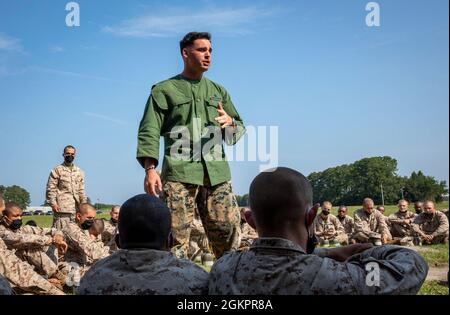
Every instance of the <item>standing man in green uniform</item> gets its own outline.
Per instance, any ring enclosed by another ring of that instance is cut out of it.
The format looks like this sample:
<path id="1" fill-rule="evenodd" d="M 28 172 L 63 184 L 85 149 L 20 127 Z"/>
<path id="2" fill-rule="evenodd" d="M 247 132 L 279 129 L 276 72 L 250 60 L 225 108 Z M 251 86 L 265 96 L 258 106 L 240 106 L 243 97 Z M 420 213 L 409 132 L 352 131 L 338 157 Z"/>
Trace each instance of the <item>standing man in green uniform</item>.
<path id="1" fill-rule="evenodd" d="M 144 189 L 151 195 L 160 194 L 171 210 L 172 216 L 172 232 L 174 243 L 172 250 L 179 258 L 187 258 L 191 227 L 196 205 L 215 256 L 220 257 L 225 251 L 239 248 L 240 238 L 240 215 L 235 196 L 232 191 L 230 169 L 223 150 L 223 142 L 233 146 L 245 132 L 245 127 L 225 88 L 203 76 L 211 64 L 211 38 L 209 33 L 190 32 L 180 41 L 180 49 L 184 64 L 184 69 L 182 73 L 153 86 L 139 127 L 137 157 L 138 161 L 145 169 Z M 164 157 L 161 178 L 155 169 L 159 163 L 159 150 L 160 136 L 164 137 Z"/>

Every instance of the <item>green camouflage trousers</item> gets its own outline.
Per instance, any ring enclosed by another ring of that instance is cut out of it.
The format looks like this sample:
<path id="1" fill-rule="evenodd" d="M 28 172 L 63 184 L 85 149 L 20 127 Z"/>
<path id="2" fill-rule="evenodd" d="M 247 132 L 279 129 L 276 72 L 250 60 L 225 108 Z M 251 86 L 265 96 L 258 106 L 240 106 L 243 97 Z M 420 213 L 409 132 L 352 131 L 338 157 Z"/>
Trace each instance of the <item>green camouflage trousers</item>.
<path id="1" fill-rule="evenodd" d="M 212 186 L 208 185 L 202 186 L 169 181 L 164 183 L 162 198 L 165 202 L 171 211 L 172 217 L 172 234 L 174 241 L 172 251 L 178 258 L 188 258 L 189 243 L 195 208 L 196 206 L 211 247 L 216 258 L 221 257 L 226 251 L 238 249 L 240 242 L 240 214 L 236 199 L 232 191 L 231 183 L 227 182 Z"/>

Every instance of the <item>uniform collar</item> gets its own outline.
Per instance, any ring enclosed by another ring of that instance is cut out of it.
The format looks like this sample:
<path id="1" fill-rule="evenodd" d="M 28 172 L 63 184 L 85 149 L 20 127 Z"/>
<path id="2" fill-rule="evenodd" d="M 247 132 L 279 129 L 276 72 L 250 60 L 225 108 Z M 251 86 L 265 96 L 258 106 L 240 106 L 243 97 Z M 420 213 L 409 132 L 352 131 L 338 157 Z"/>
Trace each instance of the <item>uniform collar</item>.
<path id="1" fill-rule="evenodd" d="M 289 240 L 281 238 L 263 237 L 257 239 L 253 241 L 252 246 L 251 244 L 250 249 L 275 249 L 295 251 L 306 255 L 306 251 L 299 245 Z"/>

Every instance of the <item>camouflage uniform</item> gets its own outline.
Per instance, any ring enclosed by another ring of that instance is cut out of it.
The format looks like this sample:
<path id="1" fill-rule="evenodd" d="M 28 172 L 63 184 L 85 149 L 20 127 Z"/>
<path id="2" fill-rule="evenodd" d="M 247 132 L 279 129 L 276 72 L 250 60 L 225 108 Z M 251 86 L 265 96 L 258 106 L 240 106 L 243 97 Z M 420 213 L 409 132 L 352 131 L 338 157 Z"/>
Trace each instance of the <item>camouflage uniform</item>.
<path id="1" fill-rule="evenodd" d="M 24 292 L 29 293 L 47 295 L 64 295 L 64 292 L 58 289 L 45 279 L 34 271 L 32 266 L 21 260 L 15 255 L 14 251 L 8 250 L 4 242 L 0 238 L 0 274 L 10 282 L 15 292 L 20 293 Z"/>
<path id="2" fill-rule="evenodd" d="M 59 272 L 58 265 L 58 253 L 56 247 L 52 246 L 53 240 L 53 236 L 58 235 L 62 236 L 62 232 L 58 231 L 54 229 L 35 227 L 27 225 L 23 226 L 19 229 L 14 231 L 1 224 L 0 227 L 0 237 L 10 250 L 15 250 L 15 254 L 24 261 L 35 267 L 36 272 L 48 278 L 55 277 L 61 280 L 64 280 L 65 276 Z"/>
<path id="3" fill-rule="evenodd" d="M 118 232 L 118 225 L 110 220 L 108 220 L 104 219 L 104 230 L 101 235 L 101 239 L 104 245 L 109 247 L 111 251 L 112 250 L 117 250 L 117 246 L 115 242 L 115 237 Z"/>
<path id="4" fill-rule="evenodd" d="M 448 242 L 449 232 L 449 223 L 446 215 L 440 211 L 436 211 L 433 215 L 429 217 L 423 212 L 415 217 L 413 224 L 413 228 L 415 232 L 419 235 L 425 234 L 434 236 L 432 243 L 435 244 L 440 243 L 444 243 Z"/>
<path id="5" fill-rule="evenodd" d="M 399 241 L 401 245 L 413 245 L 412 243 L 414 239 L 415 234 L 416 234 L 413 230 L 412 226 L 412 222 L 415 218 L 416 214 L 410 211 L 405 212 L 407 213 L 402 213 L 398 210 L 396 213 L 389 215 L 388 220 L 391 234 L 394 240 Z M 410 220 L 410 223 L 405 223 L 404 220 Z"/>
<path id="6" fill-rule="evenodd" d="M 13 292 L 12 291 L 11 287 L 9 283 L 5 278 L 0 275 L 0 295 L 12 295 Z"/>
<path id="7" fill-rule="evenodd" d="M 96 263 L 86 274 L 82 279 L 77 294 L 84 295 L 205 295 L 208 291 L 208 275 L 204 270 L 188 260 L 176 258 L 171 252 L 150 249 L 134 250 L 129 250 L 121 249 L 110 256 Z"/>
<path id="8" fill-rule="evenodd" d="M 338 242 L 340 244 L 348 244 L 348 238 L 343 227 L 338 219 L 334 215 L 330 214 L 325 218 L 321 215 L 317 216 L 314 221 L 314 233 L 322 245 L 325 240 Z"/>
<path id="9" fill-rule="evenodd" d="M 209 253 L 211 252 L 209 243 L 202 224 L 201 220 L 196 213 L 195 213 L 191 227 L 191 231 L 189 243 L 189 248 L 188 257 L 193 260 L 200 254 Z"/>
<path id="10" fill-rule="evenodd" d="M 75 223 L 69 222 L 62 230 L 69 248 L 65 255 L 65 261 L 69 263 L 77 263 L 81 268 L 81 275 L 95 262 L 103 258 L 108 256 L 110 251 L 109 247 L 104 246 L 102 242 L 92 239 L 87 230 L 83 230 Z"/>
<path id="11" fill-rule="evenodd" d="M 384 236 L 391 241 L 392 237 L 386 223 L 383 215 L 378 210 L 374 210 L 370 215 L 363 209 L 358 210 L 353 213 L 354 219 L 354 231 L 353 238 L 360 242 L 365 243 L 369 242 L 371 238 L 376 238 L 380 239 Z"/>
<path id="12" fill-rule="evenodd" d="M 338 262 L 329 258 L 306 254 L 302 247 L 287 239 L 275 238 L 259 238 L 253 243 L 249 251 L 240 251 L 227 253 L 217 261 L 210 272 L 209 289 L 209 294 L 214 295 L 338 295 L 399 294 L 416 294 L 427 276 L 428 266 L 425 260 L 415 251 L 402 247 L 390 245 L 374 247 L 359 254 L 353 256 L 345 262 Z M 375 285 L 370 286 L 366 284 L 368 273 L 366 269 L 367 264 L 373 262 L 378 263 L 381 279 L 379 286 Z"/>
<path id="13" fill-rule="evenodd" d="M 239 249 L 244 250 L 242 249 L 247 249 L 250 247 L 254 240 L 258 238 L 258 234 L 256 230 L 251 227 L 248 223 L 244 221 L 243 223 L 241 220 L 241 241 Z"/>
<path id="14" fill-rule="evenodd" d="M 350 240 L 354 231 L 354 219 L 350 216 L 347 215 L 343 218 L 342 218 L 338 216 L 337 217 L 341 224 L 344 228 L 345 232 L 347 235 L 349 240 Z"/>
<path id="15" fill-rule="evenodd" d="M 204 186 L 168 181 L 163 186 L 163 199 L 171 211 L 172 219 L 172 234 L 176 245 L 171 249 L 178 258 L 188 258 L 189 243 L 194 213 L 196 206 L 202 219 L 203 226 L 215 256 L 220 257 L 225 252 L 232 249 L 238 249 L 240 242 L 240 214 L 236 199 L 232 191 L 231 183 L 227 182 L 211 186 L 207 180 Z"/>
<path id="16" fill-rule="evenodd" d="M 46 194 L 46 202 L 51 205 L 57 205 L 61 208 L 61 212 L 54 212 L 54 216 L 53 227 L 61 230 L 67 222 L 74 221 L 76 210 L 81 203 L 87 202 L 87 198 L 85 194 L 84 173 L 80 168 L 74 165 L 72 166 L 66 166 L 63 162 L 63 164 L 56 166 L 51 172 L 48 179 Z"/>

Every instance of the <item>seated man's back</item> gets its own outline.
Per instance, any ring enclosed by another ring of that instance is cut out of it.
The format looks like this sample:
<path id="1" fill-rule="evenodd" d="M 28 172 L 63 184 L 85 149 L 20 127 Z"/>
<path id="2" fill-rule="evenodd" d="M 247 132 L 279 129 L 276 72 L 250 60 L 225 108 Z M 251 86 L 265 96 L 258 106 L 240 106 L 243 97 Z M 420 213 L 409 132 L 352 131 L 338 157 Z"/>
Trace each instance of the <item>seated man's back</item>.
<path id="1" fill-rule="evenodd" d="M 255 240 L 247 252 L 231 252 L 224 255 L 216 262 L 210 273 L 209 294 L 243 295 L 300 294 L 338 295 L 347 294 L 416 294 L 425 280 L 428 270 L 426 262 L 416 251 L 396 246 L 385 246 L 375 247 L 371 244 L 358 244 L 331 249 L 322 249 L 314 250 L 312 227 L 319 205 L 312 206 L 312 187 L 306 178 L 298 172 L 287 168 L 279 167 L 276 169 L 263 172 L 256 177 L 251 184 L 249 196 L 251 215 L 246 213 L 247 222 L 256 228 L 260 238 Z M 378 280 L 371 272 L 379 275 Z"/>
<path id="2" fill-rule="evenodd" d="M 162 294 L 182 295 L 207 294 L 208 275 L 204 270 L 188 260 L 176 258 L 168 249 L 168 244 L 171 222 L 170 211 L 167 207 L 159 198 L 146 195 L 139 195 L 130 199 L 122 206 L 119 221 L 119 233 L 118 241 L 121 249 L 108 257 L 96 262 L 82 279 L 77 293 L 84 295 L 96 294 L 109 295 L 149 295 Z"/>
<path id="3" fill-rule="evenodd" d="M 217 261 L 210 273 L 209 294 L 230 295 L 335 295 L 386 294 L 416 294 L 424 281 L 427 273 L 428 267 L 423 258 L 413 251 L 399 246 L 390 246 L 374 247 L 354 256 L 348 262 L 340 262 L 333 259 L 313 254 L 309 255 L 298 245 L 286 239 L 272 238 L 260 238 L 253 243 L 249 251 L 227 253 Z M 369 263 L 377 263 L 380 268 L 380 286 L 367 286 L 365 281 L 368 273 L 364 267 Z"/>

